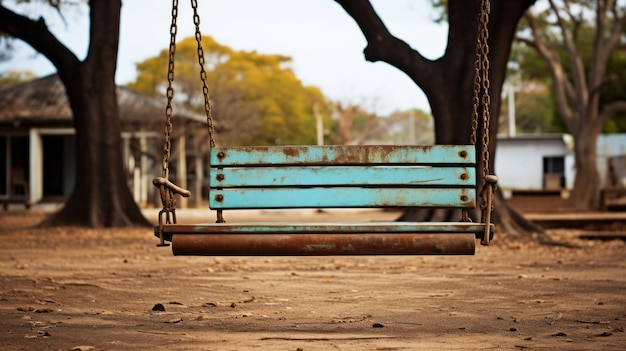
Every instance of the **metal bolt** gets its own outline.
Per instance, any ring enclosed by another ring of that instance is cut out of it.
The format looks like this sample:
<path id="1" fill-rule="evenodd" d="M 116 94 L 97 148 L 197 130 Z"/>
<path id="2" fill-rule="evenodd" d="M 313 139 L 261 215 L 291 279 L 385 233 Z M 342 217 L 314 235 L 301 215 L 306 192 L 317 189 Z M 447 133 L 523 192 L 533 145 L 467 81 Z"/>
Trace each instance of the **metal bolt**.
<path id="1" fill-rule="evenodd" d="M 460 179 L 465 180 L 467 180 L 469 177 L 467 173 L 463 173 L 460 175 Z"/>
<path id="2" fill-rule="evenodd" d="M 223 174 L 219 173 L 221 174 L 217 174 L 216 179 L 219 181 L 223 181 L 225 178 L 224 174 Z"/>
<path id="3" fill-rule="evenodd" d="M 223 159 L 225 157 L 225 153 L 223 151 L 219 151 L 221 152 L 218 152 L 217 156 L 219 159 Z"/>
<path id="4" fill-rule="evenodd" d="M 466 153 L 468 152 L 464 150 L 459 152 L 459 156 L 462 158 L 466 158 L 468 154 Z"/>
<path id="5" fill-rule="evenodd" d="M 224 198 L 222 194 L 218 194 L 215 196 L 215 200 L 218 202 L 222 202 Z"/>
<path id="6" fill-rule="evenodd" d="M 460 198 L 461 201 L 466 202 L 468 199 L 469 198 L 465 195 L 462 195 Z"/>

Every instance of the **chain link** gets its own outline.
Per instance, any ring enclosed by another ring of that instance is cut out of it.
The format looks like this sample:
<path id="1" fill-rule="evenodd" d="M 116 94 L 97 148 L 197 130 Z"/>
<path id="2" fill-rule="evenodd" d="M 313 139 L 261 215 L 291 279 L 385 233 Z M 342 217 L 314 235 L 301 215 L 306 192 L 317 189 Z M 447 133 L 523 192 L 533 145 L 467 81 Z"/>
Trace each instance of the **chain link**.
<path id="1" fill-rule="evenodd" d="M 193 11 L 193 19 L 195 26 L 195 37 L 197 44 L 197 50 L 198 60 L 200 67 L 200 77 L 203 85 L 202 89 L 204 98 L 204 107 L 207 119 L 207 124 L 210 146 L 212 148 L 216 146 L 214 135 L 214 124 L 211 112 L 211 107 L 208 87 L 206 82 L 207 76 L 205 69 L 205 60 L 202 45 L 202 37 L 200 29 L 200 18 L 198 14 L 197 4 L 197 0 L 191 0 Z"/>
<path id="2" fill-rule="evenodd" d="M 491 100 L 489 95 L 490 83 L 489 77 L 490 63 L 488 58 L 489 52 L 489 47 L 488 42 L 489 32 L 487 27 L 489 19 L 490 7 L 489 0 L 483 0 L 482 3 L 481 17 L 482 27 L 481 35 L 482 47 L 482 89 L 483 93 L 482 98 L 483 127 L 482 134 L 482 158 L 485 163 L 482 168 L 483 172 L 483 178 L 489 174 L 489 152 L 488 148 L 489 142 L 489 133 L 490 111 Z"/>
<path id="3" fill-rule="evenodd" d="M 488 56 L 489 52 L 488 38 L 489 34 L 488 27 L 489 17 L 491 9 L 489 0 L 481 0 L 479 14 L 477 20 L 477 35 L 475 53 L 474 75 L 470 143 L 476 146 L 479 115 L 479 105 L 482 109 L 482 120 L 481 161 L 482 165 L 481 202 L 480 206 L 484 214 L 487 206 L 486 178 L 489 174 L 489 133 L 490 109 L 491 101 L 489 93 L 490 86 L 489 73 L 490 65 Z"/>
<path id="4" fill-rule="evenodd" d="M 478 108 L 480 101 L 479 97 L 481 86 L 481 72 L 480 72 L 482 65 L 482 49 L 481 51 L 482 43 L 482 21 L 481 10 L 477 18 L 477 23 L 478 21 L 475 52 L 474 75 L 472 106 L 471 131 L 470 136 L 470 145 L 476 145 L 478 122 Z"/>
<path id="5" fill-rule="evenodd" d="M 164 151 L 162 166 L 162 177 L 168 180 L 169 172 L 169 162 L 171 151 L 171 142 L 170 138 L 173 128 L 172 122 L 174 90 L 173 88 L 176 45 L 177 24 L 178 8 L 178 0 L 172 0 L 172 20 L 170 28 L 170 38 L 168 64 L 168 73 L 167 77 L 168 81 L 168 85 L 166 93 L 167 99 L 167 103 L 165 112 L 166 116 Z"/>
<path id="6" fill-rule="evenodd" d="M 493 191 L 492 187 L 486 187 L 486 180 L 489 173 L 489 139 L 490 109 L 491 101 L 489 93 L 490 86 L 489 73 L 490 68 L 488 39 L 489 35 L 488 26 L 490 11 L 490 0 L 481 0 L 480 21 L 481 29 L 479 33 L 481 45 L 481 55 L 482 111 L 482 154 L 481 152 L 482 170 L 481 208 L 483 215 L 487 212 L 487 206 L 494 206 L 489 204 L 488 197 L 492 195 L 487 193 Z M 488 210 L 491 212 L 492 208 Z"/>

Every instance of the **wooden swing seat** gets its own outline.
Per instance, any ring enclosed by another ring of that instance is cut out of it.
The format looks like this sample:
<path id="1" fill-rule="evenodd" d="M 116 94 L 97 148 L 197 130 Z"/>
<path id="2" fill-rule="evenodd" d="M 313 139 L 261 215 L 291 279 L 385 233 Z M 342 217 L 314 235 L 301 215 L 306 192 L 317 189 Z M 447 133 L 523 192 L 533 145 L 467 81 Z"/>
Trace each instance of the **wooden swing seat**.
<path id="1" fill-rule="evenodd" d="M 476 208 L 476 170 L 475 149 L 473 145 L 435 145 L 431 146 L 281 146 L 259 147 L 216 147 L 210 150 L 209 207 L 214 210 L 270 209 L 334 208 L 442 208 L 468 210 Z M 161 224 L 155 227 L 155 235 L 166 241 L 171 241 L 173 253 L 179 255 L 385 255 L 397 254 L 474 255 L 476 239 L 483 239 L 486 234 L 491 238 L 494 232 L 494 225 L 489 223 L 473 223 L 459 218 L 458 222 L 336 222 L 303 223 L 295 222 L 231 222 L 200 224 Z M 169 182 L 161 181 L 159 186 L 167 188 Z"/>

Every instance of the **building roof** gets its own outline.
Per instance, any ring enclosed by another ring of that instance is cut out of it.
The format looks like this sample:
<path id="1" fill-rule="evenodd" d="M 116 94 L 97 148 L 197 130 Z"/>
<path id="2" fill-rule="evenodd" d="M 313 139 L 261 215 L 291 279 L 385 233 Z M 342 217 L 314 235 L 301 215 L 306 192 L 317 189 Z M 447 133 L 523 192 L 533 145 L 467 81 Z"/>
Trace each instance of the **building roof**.
<path id="1" fill-rule="evenodd" d="M 0 89 L 0 124 L 20 125 L 25 124 L 35 125 L 40 124 L 71 124 L 72 116 L 64 86 L 57 75 L 50 75 L 45 77 Z M 121 122 L 134 122 L 147 123 L 156 122 L 161 123 L 165 118 L 165 99 L 159 99 L 122 87 L 117 87 L 117 95 Z M 204 115 L 175 106 L 173 119 L 182 119 L 202 123 L 207 123 Z"/>
<path id="2" fill-rule="evenodd" d="M 498 145 L 517 145 L 521 144 L 530 145 L 536 145 L 540 143 L 550 142 L 555 143 L 553 142 L 562 143 L 565 147 L 567 152 L 572 154 L 573 150 L 573 138 L 570 134 L 552 133 L 545 134 L 525 134 L 517 135 L 512 137 L 508 136 L 497 136 Z"/>
<path id="3" fill-rule="evenodd" d="M 548 133 L 544 134 L 519 134 L 514 136 L 500 135 L 497 136 L 498 141 L 502 140 L 509 141 L 518 141 L 527 142 L 549 140 L 558 140 L 562 141 L 566 136 L 566 134 L 558 133 Z"/>

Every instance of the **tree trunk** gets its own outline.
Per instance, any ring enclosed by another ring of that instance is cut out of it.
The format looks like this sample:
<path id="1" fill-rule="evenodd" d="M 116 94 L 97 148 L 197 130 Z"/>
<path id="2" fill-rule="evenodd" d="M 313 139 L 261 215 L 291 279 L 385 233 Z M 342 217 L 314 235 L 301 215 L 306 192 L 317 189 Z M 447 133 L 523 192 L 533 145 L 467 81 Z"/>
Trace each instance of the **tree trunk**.
<path id="1" fill-rule="evenodd" d="M 580 134 L 575 136 L 575 141 L 574 150 L 576 174 L 573 190 L 568 200 L 568 204 L 575 209 L 586 210 L 600 207 L 600 176 L 597 167 L 597 141 L 599 132 L 594 131 L 595 128 L 584 128 Z"/>
<path id="2" fill-rule="evenodd" d="M 116 95 L 115 74 L 119 39 L 120 1 L 92 1 L 90 21 L 91 25 L 90 47 L 88 58 L 74 69 L 59 69 L 59 75 L 64 83 L 73 113 L 77 144 L 76 153 L 76 187 L 62 210 L 44 222 L 48 225 L 74 225 L 94 227 L 118 227 L 149 224 L 141 213 L 130 192 L 125 180 L 121 147 L 121 129 Z"/>
<path id="3" fill-rule="evenodd" d="M 118 48 L 121 0 L 90 0 L 90 44 L 86 60 L 82 62 L 55 37 L 51 34 L 43 21 L 34 21 L 19 15 L 0 5 L 0 29 L 12 36 L 23 40 L 48 58 L 57 69 L 59 76 L 64 84 L 72 112 L 76 135 L 76 187 L 61 211 L 44 220 L 42 226 L 71 225 L 97 227 L 144 226 L 149 224 L 134 201 L 125 180 L 121 148 L 121 131 L 114 78 L 115 74 Z"/>
<path id="4" fill-rule="evenodd" d="M 424 92 L 429 100 L 435 122 L 435 139 L 437 144 L 469 144 L 470 140 L 477 22 L 480 1 L 452 0 L 448 2 L 449 31 L 447 48 L 444 56 L 434 61 L 428 60 L 400 40 L 392 36 L 367 1 L 351 0 L 337 0 L 359 25 L 369 44 L 364 52 L 368 61 L 384 61 L 406 73 Z M 506 71 L 506 65 L 518 21 L 534 0 L 518 1 L 492 0 L 489 26 L 490 93 L 491 98 L 490 115 L 495 117 L 490 120 L 489 131 L 489 162 L 486 166 L 481 163 L 482 157 L 478 157 L 478 185 L 482 180 L 482 168 L 487 167 L 493 174 L 495 153 L 496 135 L 498 124 L 497 116 L 500 109 L 500 94 Z M 499 193 L 495 200 L 495 208 L 494 221 L 500 223 L 505 232 L 521 237 L 531 231 L 539 233 L 542 229 L 534 225 L 508 206 Z M 409 209 L 397 220 L 412 221 L 445 220 L 459 220 L 460 211 Z M 481 155 L 483 149 L 482 140 L 482 133 L 479 126 L 476 149 L 476 154 Z M 471 215 L 476 219 L 478 214 Z"/>
<path id="5" fill-rule="evenodd" d="M 148 225 L 131 195 L 125 180 L 121 147 L 121 129 L 118 114 L 114 80 L 103 78 L 99 69 L 90 69 L 86 66 L 82 66 L 81 72 L 75 76 L 61 75 L 72 107 L 76 131 L 76 183 L 75 188 L 62 210 L 52 215 L 43 222 L 43 226 L 72 225 L 94 227 L 118 227 L 140 225 Z"/>
<path id="6" fill-rule="evenodd" d="M 479 12 L 478 1 L 451 1 L 449 3 L 450 29 L 447 53 L 439 62 L 438 73 L 446 81 L 443 85 L 424 89 L 432 107 L 436 131 L 436 144 L 449 144 L 468 143 L 471 126 L 472 96 L 474 77 L 475 46 L 477 31 L 476 19 L 466 14 Z M 477 191 L 481 191 L 482 169 L 487 166 L 488 174 L 495 173 L 495 160 L 498 119 L 501 103 L 501 93 L 511 46 L 519 20 L 534 1 L 501 1 L 493 0 L 491 4 L 491 11 L 488 28 L 489 32 L 489 94 L 491 102 L 489 115 L 492 117 L 489 122 L 489 164 L 483 164 L 480 156 L 484 148 L 482 144 L 483 134 L 479 124 L 476 149 L 477 161 Z M 498 223 L 507 234 L 519 238 L 527 238 L 531 234 L 537 234 L 540 240 L 549 241 L 543 232 L 542 228 L 528 221 L 518 212 L 509 206 L 499 190 L 494 199 L 493 222 Z M 407 220 L 412 219 L 410 212 L 401 217 Z M 458 219 L 457 214 L 447 214 L 450 219 Z M 476 221 L 480 217 L 476 210 L 472 216 Z M 440 94 L 442 90 L 449 91 L 451 95 Z M 483 114 L 479 106 L 479 118 Z M 420 210 L 409 210 L 413 212 Z"/>
<path id="7" fill-rule="evenodd" d="M 368 42 L 364 53 L 368 61 L 384 61 L 406 73 L 425 93 L 430 103 L 435 123 L 435 136 L 437 144 L 469 144 L 470 140 L 477 21 L 480 1 L 452 0 L 448 2 L 449 29 L 448 42 L 445 55 L 434 61 L 428 60 L 400 40 L 392 36 L 367 1 L 349 0 L 336 0 L 358 23 Z M 477 185 L 482 183 L 482 169 L 487 166 L 492 174 L 494 166 L 496 134 L 498 125 L 497 117 L 500 107 L 500 95 L 505 76 L 508 57 L 518 21 L 526 10 L 533 4 L 535 0 L 517 1 L 493 0 L 489 24 L 490 95 L 491 99 L 489 133 L 489 164 L 483 165 L 481 156 L 477 157 L 478 176 Z M 540 232 L 540 228 L 530 223 L 510 207 L 499 194 L 495 200 L 495 209 L 494 220 L 500 223 L 508 233 L 520 236 L 526 235 L 529 231 Z M 460 211 L 409 209 L 398 219 L 403 221 L 460 220 Z M 481 122 L 479 122 L 476 147 L 477 155 L 481 155 L 483 148 L 482 142 Z M 473 213 L 475 220 L 478 215 Z"/>

